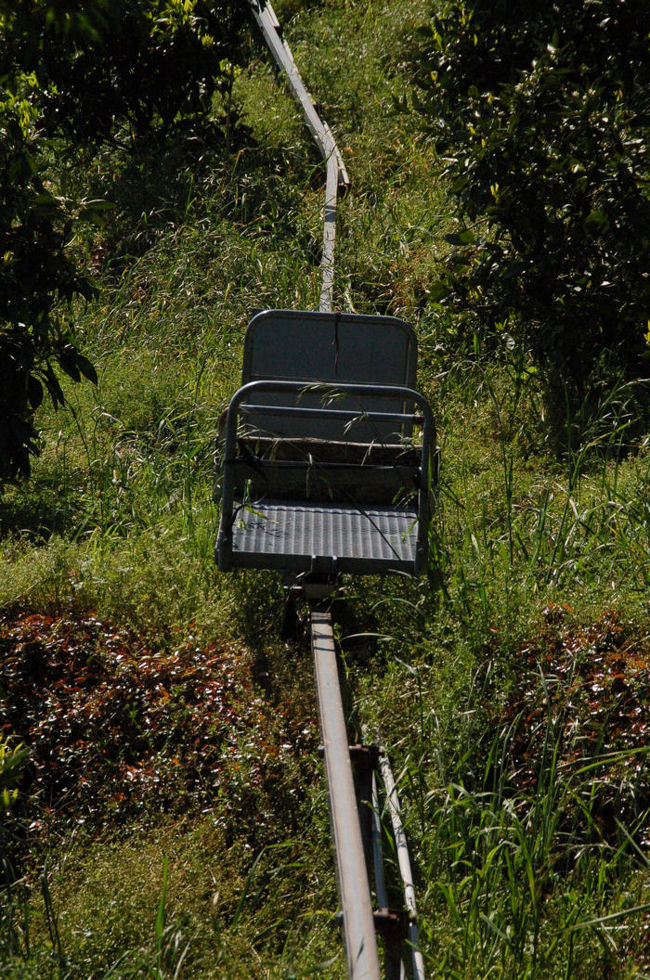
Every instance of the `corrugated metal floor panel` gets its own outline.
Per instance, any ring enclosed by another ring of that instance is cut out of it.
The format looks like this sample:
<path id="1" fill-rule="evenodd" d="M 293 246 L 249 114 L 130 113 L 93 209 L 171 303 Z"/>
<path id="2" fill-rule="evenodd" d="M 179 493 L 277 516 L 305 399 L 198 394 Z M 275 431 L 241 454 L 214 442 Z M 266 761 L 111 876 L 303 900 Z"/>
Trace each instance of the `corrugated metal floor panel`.
<path id="1" fill-rule="evenodd" d="M 232 558 L 233 565 L 244 567 L 268 567 L 308 570 L 313 558 L 336 561 L 338 571 L 370 572 L 391 569 L 412 571 L 415 562 L 417 531 L 416 513 L 389 507 L 347 507 L 325 503 L 289 503 L 270 500 L 239 507 L 234 518 Z"/>

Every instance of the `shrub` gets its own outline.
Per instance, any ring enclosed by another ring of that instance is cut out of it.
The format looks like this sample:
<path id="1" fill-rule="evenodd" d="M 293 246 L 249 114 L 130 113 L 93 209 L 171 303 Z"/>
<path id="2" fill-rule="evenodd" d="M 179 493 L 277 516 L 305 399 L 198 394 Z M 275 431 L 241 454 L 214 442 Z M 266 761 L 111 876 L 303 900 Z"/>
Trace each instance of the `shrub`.
<path id="1" fill-rule="evenodd" d="M 30 456 L 39 451 L 33 417 L 47 390 L 55 406 L 63 404 L 64 396 L 55 367 L 77 382 L 83 376 L 96 382 L 95 368 L 76 347 L 72 302 L 75 296 L 90 297 L 93 293 L 91 282 L 71 253 L 71 240 L 81 218 L 100 221 L 107 202 L 98 200 L 77 204 L 56 192 L 60 159 L 74 159 L 81 147 L 97 147 L 109 141 L 131 149 L 149 132 L 164 134 L 187 119 L 211 113 L 214 92 L 232 85 L 232 61 L 240 51 L 238 37 L 248 9 L 243 0 L 139 0 L 135 2 L 22 0 L 10 6 L 0 0 L 0 161 L 0 407 L 4 424 L 0 436 L 0 484 L 30 471 Z"/>
<path id="2" fill-rule="evenodd" d="M 69 302 L 76 293 L 89 298 L 92 294 L 92 284 L 75 266 L 68 253 L 69 221 L 64 205 L 49 192 L 38 172 L 27 122 L 20 119 L 20 101 L 0 93 L 0 407 L 3 423 L 0 433 L 0 483 L 29 472 L 29 455 L 38 451 L 32 415 L 43 399 L 44 389 L 48 391 L 55 405 L 63 403 L 63 394 L 54 369 L 55 364 L 77 381 L 83 375 L 96 381 L 95 369 L 74 345 L 72 325 L 60 300 Z"/>
<path id="3" fill-rule="evenodd" d="M 118 125 L 126 123 L 132 136 L 142 136 L 153 128 L 169 129 L 178 118 L 210 112 L 213 92 L 229 84 L 231 63 L 241 54 L 240 35 L 242 26 L 248 19 L 248 5 L 242 0 L 94 0 L 66 0 L 55 5 L 49 0 L 21 0 L 10 21 L 12 42 L 9 56 L 24 70 L 34 73 L 42 92 L 44 127 L 48 133 L 63 135 L 75 142 L 114 139 Z"/>
<path id="4" fill-rule="evenodd" d="M 537 5 L 521 0 L 454 0 L 436 8 L 418 54 L 419 111 L 445 162 L 445 174 L 458 205 L 461 230 L 449 239 L 452 249 L 433 295 L 458 311 L 471 312 L 470 325 L 492 344 L 503 332 L 529 346 L 550 377 L 563 379 L 581 396 L 598 367 L 608 377 L 614 369 L 628 379 L 642 375 L 650 294 L 650 210 L 647 151 L 650 119 L 646 79 L 650 70 L 650 8 L 641 0 L 591 0 L 587 3 L 563 0 Z"/>

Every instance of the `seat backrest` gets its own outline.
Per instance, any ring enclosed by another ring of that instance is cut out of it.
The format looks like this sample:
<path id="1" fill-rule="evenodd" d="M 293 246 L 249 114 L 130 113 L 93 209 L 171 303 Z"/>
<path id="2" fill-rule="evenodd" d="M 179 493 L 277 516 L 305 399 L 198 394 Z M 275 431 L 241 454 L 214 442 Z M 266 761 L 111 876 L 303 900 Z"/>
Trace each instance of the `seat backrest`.
<path id="1" fill-rule="evenodd" d="M 242 384 L 257 380 L 290 380 L 305 381 L 306 389 L 313 382 L 358 384 L 415 387 L 417 364 L 417 341 L 412 327 L 398 318 L 349 314 L 274 310 L 259 312 L 251 321 L 245 336 Z M 253 411 L 246 420 L 254 428 L 278 437 L 363 442 L 396 442 L 411 434 L 411 425 L 372 419 L 363 415 L 351 425 L 340 420 L 324 418 L 303 418 L 286 414 L 256 416 Z M 333 407 L 364 412 L 393 412 L 400 410 L 393 399 L 382 398 L 380 390 L 365 398 L 337 398 Z M 295 398 L 294 405 L 306 408 L 323 406 L 322 396 L 307 390 Z M 256 395 L 257 403 L 267 405 L 287 405 L 286 396 L 264 392 Z M 401 410 L 406 413 L 412 411 L 412 406 L 404 405 Z"/>

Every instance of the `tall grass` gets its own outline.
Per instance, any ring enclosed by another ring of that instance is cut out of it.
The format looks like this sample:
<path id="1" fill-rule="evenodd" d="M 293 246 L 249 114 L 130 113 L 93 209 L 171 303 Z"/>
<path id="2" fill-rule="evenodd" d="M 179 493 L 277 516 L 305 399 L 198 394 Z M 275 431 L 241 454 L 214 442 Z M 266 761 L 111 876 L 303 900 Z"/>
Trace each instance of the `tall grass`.
<path id="1" fill-rule="evenodd" d="M 340 215 L 337 293 L 340 308 L 399 314 L 414 322 L 420 341 L 420 383 L 435 405 L 443 460 L 428 579 L 347 580 L 341 587 L 340 643 L 356 712 L 393 751 L 419 878 L 420 934 L 431 977 L 650 977 L 647 948 L 650 882 L 643 752 L 606 749 L 606 736 L 586 748 L 568 705 L 556 713 L 550 707 L 562 682 L 543 670 L 521 671 L 522 651 L 540 636 L 542 610 L 573 606 L 576 634 L 609 608 L 645 629 L 650 568 L 650 445 L 627 445 L 627 391 L 613 388 L 588 418 L 565 418 L 565 455 L 557 454 L 539 384 L 522 351 L 507 351 L 493 361 L 451 352 L 444 316 L 427 292 L 453 226 L 435 154 L 413 129 L 400 59 L 425 12 L 417 0 L 330 4 L 314 9 L 290 0 L 283 4 L 294 52 L 339 139 L 354 185 Z M 323 173 L 290 99 L 261 60 L 237 80 L 235 93 L 248 134 L 207 165 L 186 163 L 174 209 L 163 208 L 141 188 L 108 241 L 101 299 L 79 313 L 81 334 L 100 371 L 98 388 L 69 388 L 67 408 L 43 415 L 43 451 L 30 482 L 7 490 L 0 501 L 0 605 L 53 613 L 71 609 L 124 623 L 168 646 L 183 638 L 231 637 L 251 651 L 260 689 L 278 710 L 309 696 L 305 648 L 278 641 L 282 584 L 270 574 L 218 576 L 212 558 L 218 516 L 212 497 L 212 449 L 220 414 L 238 382 L 244 326 L 254 307 L 317 307 Z M 44 880 L 37 861 L 4 895 L 3 926 L 14 931 L 0 970 L 7 977 L 237 977 L 342 976 L 324 792 L 310 776 L 300 808 L 302 827 L 287 834 L 278 814 L 273 846 L 254 851 L 240 834 L 258 816 L 245 789 L 255 752 L 245 744 L 230 764 L 231 786 L 242 790 L 226 807 L 215 785 L 215 813 L 189 813 L 181 824 L 160 814 L 112 833 L 63 825 Z M 536 782 L 517 781 L 513 754 L 524 738 L 525 716 L 504 710 L 523 687 L 532 699 L 546 700 L 531 747 Z M 602 828 L 604 789 L 619 806 L 633 797 L 637 815 Z M 280 770 L 290 764 L 285 746 L 269 746 Z M 541 648 L 540 665 L 563 637 L 557 631 Z"/>

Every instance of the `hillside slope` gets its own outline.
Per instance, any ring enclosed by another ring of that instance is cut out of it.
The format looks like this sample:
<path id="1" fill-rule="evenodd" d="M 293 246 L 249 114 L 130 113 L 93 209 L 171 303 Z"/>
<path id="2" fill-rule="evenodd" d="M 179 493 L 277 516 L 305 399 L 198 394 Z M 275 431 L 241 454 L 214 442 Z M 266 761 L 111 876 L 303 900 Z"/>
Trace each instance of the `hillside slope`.
<path id="1" fill-rule="evenodd" d="M 0 501 L 0 716 L 9 749 L 2 758 L 6 797 L 0 828 L 5 884 L 0 897 L 0 961 L 6 977 L 340 977 L 344 974 L 309 655 L 305 638 L 280 642 L 281 583 L 270 573 L 219 575 L 212 560 L 219 513 L 212 501 L 212 451 L 219 417 L 238 381 L 244 325 L 255 307 L 315 308 L 318 300 L 323 170 L 295 108 L 260 46 L 257 57 L 236 83 L 231 145 L 149 151 L 128 163 L 108 153 L 97 162 L 100 183 L 116 179 L 124 194 L 113 223 L 77 245 L 96 271 L 100 299 L 77 311 L 84 348 L 98 366 L 99 385 L 68 386 L 66 408 L 42 413 L 42 451 L 29 481 L 7 489 Z M 343 582 L 336 606 L 353 729 L 364 722 L 392 751 L 417 872 L 421 933 L 428 976 L 445 978 L 650 976 L 650 899 L 647 738 L 650 727 L 650 459 L 648 438 L 619 454 L 609 405 L 572 451 L 556 455 L 535 373 L 507 344 L 495 359 L 455 354 L 445 313 L 428 291 L 455 225 L 436 156 L 407 108 L 412 94 L 404 66 L 426 12 L 420 0 L 378 0 L 310 6 L 288 0 L 277 8 L 295 57 L 339 142 L 354 186 L 340 214 L 336 298 L 343 309 L 401 315 L 415 325 L 420 345 L 420 384 L 434 403 L 444 466 L 427 578 Z M 13 784 L 9 760 L 19 741 L 30 750 Z"/>

